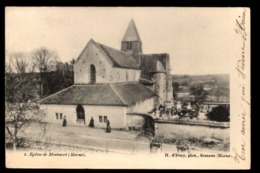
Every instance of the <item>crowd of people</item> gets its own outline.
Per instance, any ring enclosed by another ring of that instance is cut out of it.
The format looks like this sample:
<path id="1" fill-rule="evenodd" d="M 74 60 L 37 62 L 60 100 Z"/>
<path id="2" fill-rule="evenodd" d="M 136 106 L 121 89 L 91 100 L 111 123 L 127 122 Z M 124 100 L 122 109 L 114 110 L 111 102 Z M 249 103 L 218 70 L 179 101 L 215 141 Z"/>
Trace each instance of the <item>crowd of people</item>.
<path id="1" fill-rule="evenodd" d="M 158 118 L 162 117 L 163 115 L 167 115 L 169 117 L 177 115 L 177 116 L 182 117 L 188 116 L 189 117 L 194 118 L 192 117 L 197 117 L 199 113 L 199 107 L 198 105 L 194 105 L 192 106 L 189 104 L 182 104 L 181 106 L 175 105 L 171 107 L 167 107 L 167 106 L 161 104 L 158 108 L 155 108 L 152 112 L 152 114 Z"/>

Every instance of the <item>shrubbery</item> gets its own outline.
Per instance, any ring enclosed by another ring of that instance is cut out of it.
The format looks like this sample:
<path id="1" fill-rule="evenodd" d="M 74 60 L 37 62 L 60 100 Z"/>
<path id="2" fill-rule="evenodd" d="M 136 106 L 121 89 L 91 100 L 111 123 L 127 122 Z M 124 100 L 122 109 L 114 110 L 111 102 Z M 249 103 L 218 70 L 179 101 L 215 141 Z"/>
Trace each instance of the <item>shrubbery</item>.
<path id="1" fill-rule="evenodd" d="M 229 107 L 221 105 L 219 105 L 219 106 L 212 109 L 213 110 L 206 114 L 206 115 L 209 120 L 223 122 L 229 122 L 230 120 L 230 112 Z"/>

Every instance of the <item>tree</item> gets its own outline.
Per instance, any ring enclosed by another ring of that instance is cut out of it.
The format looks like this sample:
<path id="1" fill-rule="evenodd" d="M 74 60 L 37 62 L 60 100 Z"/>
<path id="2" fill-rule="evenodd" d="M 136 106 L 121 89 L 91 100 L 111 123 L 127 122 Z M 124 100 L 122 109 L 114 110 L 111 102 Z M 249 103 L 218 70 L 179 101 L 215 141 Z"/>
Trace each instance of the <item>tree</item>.
<path id="1" fill-rule="evenodd" d="M 23 103 L 19 102 L 13 103 L 6 102 L 5 105 L 5 126 L 7 137 L 11 142 L 13 145 L 13 149 L 15 152 L 19 139 L 19 137 L 20 133 L 24 133 L 24 132 L 28 127 L 33 125 L 37 125 L 44 129 L 45 132 L 46 123 L 44 119 L 45 115 L 44 111 L 39 109 L 38 105 L 31 102 L 27 102 Z"/>
<path id="2" fill-rule="evenodd" d="M 12 142 L 14 151 L 16 150 L 16 146 L 18 142 L 20 133 L 24 132 L 25 129 L 33 124 L 37 124 L 41 126 L 45 127 L 46 123 L 44 121 L 44 117 L 45 115 L 43 111 L 39 109 L 38 105 L 30 101 L 32 94 L 32 92 L 35 88 L 33 77 L 34 78 L 32 70 L 28 74 L 24 72 L 28 69 L 28 63 L 23 63 L 17 62 L 12 65 L 20 65 L 18 66 L 14 66 L 18 73 L 14 73 L 12 68 L 10 64 L 6 64 L 5 73 L 5 121 L 6 137 Z"/>
<path id="3" fill-rule="evenodd" d="M 14 73 L 15 72 L 19 74 L 24 74 L 30 71 L 33 71 L 34 66 L 30 66 L 29 60 L 28 59 L 28 55 L 24 54 L 26 53 L 20 52 L 17 52 L 10 54 L 10 59 L 9 57 L 10 62 L 10 66 L 11 66 L 15 69 Z"/>
<path id="4" fill-rule="evenodd" d="M 203 90 L 203 86 L 201 85 L 193 85 L 195 86 L 191 86 L 190 89 L 190 95 L 194 95 L 195 100 L 194 103 L 195 104 L 199 104 L 199 105 L 207 99 L 208 93 L 207 91 Z"/>
<path id="5" fill-rule="evenodd" d="M 70 61 L 71 66 L 72 65 L 74 65 L 76 61 L 74 58 Z"/>
<path id="6" fill-rule="evenodd" d="M 58 62 L 56 66 L 56 71 L 49 73 L 48 78 L 46 78 L 46 85 L 47 85 L 45 93 L 47 94 L 51 94 L 73 85 L 74 81 L 74 76 L 73 69 L 72 65 L 66 62 L 67 63 Z"/>
<path id="7" fill-rule="evenodd" d="M 24 98 L 19 98 L 19 101 L 24 100 L 22 101 L 28 100 L 32 100 L 34 99 L 36 94 L 38 94 L 38 90 L 36 86 L 36 75 L 34 71 L 34 67 L 33 65 L 29 63 L 28 57 L 25 53 L 19 52 L 15 52 L 10 55 L 9 60 L 10 61 L 6 62 L 5 69 L 5 84 L 6 82 L 5 89 L 5 96 L 8 100 L 6 101 L 11 102 L 11 103 L 17 101 L 16 96 L 17 92 L 21 92 L 24 94 L 18 96 Z"/>
<path id="8" fill-rule="evenodd" d="M 49 49 L 43 48 L 39 48 L 32 53 L 33 63 L 34 66 L 40 74 L 40 85 L 41 97 L 42 97 L 46 94 L 44 90 L 44 86 L 46 78 L 46 75 L 48 75 L 48 73 L 54 71 L 57 63 L 58 56 L 56 52 L 48 50 Z"/>
<path id="9" fill-rule="evenodd" d="M 218 106 L 212 109 L 213 110 L 206 114 L 206 115 L 209 120 L 223 122 L 229 122 L 230 120 L 229 115 L 230 117 L 230 112 L 229 107 L 221 105 Z"/>

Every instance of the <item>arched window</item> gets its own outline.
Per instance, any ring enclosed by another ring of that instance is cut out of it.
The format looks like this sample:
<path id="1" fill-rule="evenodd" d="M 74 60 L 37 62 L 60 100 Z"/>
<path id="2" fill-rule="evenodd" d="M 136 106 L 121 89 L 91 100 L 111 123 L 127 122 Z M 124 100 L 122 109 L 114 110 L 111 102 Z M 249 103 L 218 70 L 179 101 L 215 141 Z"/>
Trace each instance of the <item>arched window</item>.
<path id="1" fill-rule="evenodd" d="M 128 81 L 128 72 L 126 72 L 126 81 Z"/>
<path id="2" fill-rule="evenodd" d="M 91 84 L 95 84 L 96 82 L 96 70 L 94 65 L 92 63 L 90 66 L 90 82 Z"/>
<path id="3" fill-rule="evenodd" d="M 76 109 L 77 115 L 77 123 L 84 123 L 85 125 L 85 111 L 82 105 L 77 105 Z"/>

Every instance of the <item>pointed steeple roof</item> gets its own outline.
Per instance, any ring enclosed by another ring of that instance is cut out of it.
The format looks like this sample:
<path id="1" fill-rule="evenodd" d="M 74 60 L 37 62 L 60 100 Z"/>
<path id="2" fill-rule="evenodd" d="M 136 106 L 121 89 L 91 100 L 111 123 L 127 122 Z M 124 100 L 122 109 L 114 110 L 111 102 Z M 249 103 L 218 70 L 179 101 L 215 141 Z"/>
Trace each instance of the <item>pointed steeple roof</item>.
<path id="1" fill-rule="evenodd" d="M 127 41 L 125 42 L 133 41 L 137 41 L 142 42 L 138 33 L 135 23 L 133 19 L 132 18 L 129 24 L 125 34 L 122 41 Z"/>

